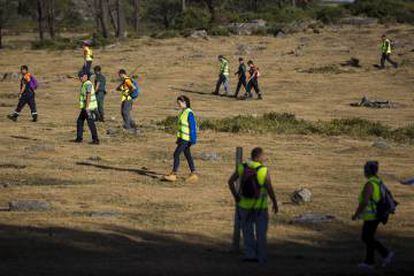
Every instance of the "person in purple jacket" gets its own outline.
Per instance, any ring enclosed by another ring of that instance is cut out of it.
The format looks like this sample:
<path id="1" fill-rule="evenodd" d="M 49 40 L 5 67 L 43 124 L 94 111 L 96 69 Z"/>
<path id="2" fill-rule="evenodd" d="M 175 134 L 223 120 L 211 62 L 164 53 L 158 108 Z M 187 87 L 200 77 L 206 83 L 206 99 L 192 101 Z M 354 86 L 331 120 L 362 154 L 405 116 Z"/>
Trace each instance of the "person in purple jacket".
<path id="1" fill-rule="evenodd" d="M 180 156 L 183 151 L 186 158 L 191 172 L 188 178 L 186 178 L 186 182 L 196 182 L 198 178 L 195 167 L 190 148 L 197 143 L 197 125 L 195 117 L 191 107 L 190 99 L 186 96 L 181 95 L 177 99 L 177 104 L 180 110 L 178 117 L 177 129 L 177 140 L 176 142 L 177 146 L 174 155 L 173 169 L 171 173 L 164 176 L 164 180 L 168 181 L 173 182 L 177 181 L 177 172 L 179 167 L 180 161 Z"/>

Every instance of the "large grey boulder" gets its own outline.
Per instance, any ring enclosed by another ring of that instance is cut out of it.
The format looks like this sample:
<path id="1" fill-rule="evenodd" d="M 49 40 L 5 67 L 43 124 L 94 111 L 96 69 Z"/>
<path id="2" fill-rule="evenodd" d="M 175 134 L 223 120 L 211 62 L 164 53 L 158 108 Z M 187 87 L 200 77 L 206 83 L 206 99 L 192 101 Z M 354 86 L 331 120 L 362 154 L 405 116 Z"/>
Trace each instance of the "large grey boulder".
<path id="1" fill-rule="evenodd" d="M 291 196 L 291 201 L 296 204 L 303 204 L 311 201 L 311 198 L 312 194 L 310 190 L 306 188 L 301 188 L 301 189 L 294 191 Z"/>
<path id="2" fill-rule="evenodd" d="M 208 40 L 209 38 L 208 34 L 206 30 L 195 30 L 197 31 L 193 31 L 190 35 L 191 38 L 199 39 L 203 39 Z"/>
<path id="3" fill-rule="evenodd" d="M 48 202 L 41 200 L 14 200 L 10 202 L 9 203 L 9 210 L 12 211 L 46 211 L 51 209 L 50 205 Z"/>

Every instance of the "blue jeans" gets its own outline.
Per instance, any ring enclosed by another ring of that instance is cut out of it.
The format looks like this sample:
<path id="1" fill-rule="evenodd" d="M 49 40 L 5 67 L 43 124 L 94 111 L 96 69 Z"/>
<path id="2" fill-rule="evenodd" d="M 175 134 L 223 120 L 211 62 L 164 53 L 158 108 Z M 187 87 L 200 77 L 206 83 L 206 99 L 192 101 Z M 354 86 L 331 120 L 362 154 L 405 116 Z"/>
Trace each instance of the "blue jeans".
<path id="1" fill-rule="evenodd" d="M 241 221 L 241 226 L 243 235 L 244 247 L 244 257 L 247 259 L 257 259 L 261 263 L 265 263 L 267 260 L 267 254 L 266 250 L 267 238 L 266 240 L 268 225 L 268 210 L 248 210 L 239 208 L 239 214 Z"/>
<path id="2" fill-rule="evenodd" d="M 220 88 L 222 84 L 224 85 L 224 89 L 226 94 L 230 93 L 229 81 L 229 77 L 222 74 L 221 74 L 217 82 L 216 87 L 215 94 L 219 94 Z"/>
<path id="3" fill-rule="evenodd" d="M 131 113 L 133 104 L 133 101 L 131 100 L 126 100 L 122 102 L 121 109 L 121 113 L 123 118 L 124 124 L 124 128 L 127 129 L 132 129 L 136 128 L 136 124 L 132 117 Z"/>
<path id="4" fill-rule="evenodd" d="M 195 172 L 195 167 L 193 159 L 190 151 L 191 143 L 187 141 L 181 140 L 183 139 L 178 139 L 177 141 L 177 145 L 176 149 L 174 153 L 174 157 L 173 172 L 177 172 L 179 167 L 180 161 L 180 156 L 183 151 L 186 158 L 191 172 Z"/>

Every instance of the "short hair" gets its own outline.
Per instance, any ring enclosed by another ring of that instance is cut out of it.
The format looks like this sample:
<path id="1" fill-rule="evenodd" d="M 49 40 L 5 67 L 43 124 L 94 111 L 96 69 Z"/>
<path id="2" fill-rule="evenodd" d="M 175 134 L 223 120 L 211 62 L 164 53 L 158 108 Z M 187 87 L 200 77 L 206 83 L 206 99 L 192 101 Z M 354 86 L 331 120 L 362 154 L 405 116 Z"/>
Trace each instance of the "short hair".
<path id="1" fill-rule="evenodd" d="M 377 174 L 379 170 L 379 165 L 378 161 L 367 161 L 365 165 L 364 166 L 364 171 L 367 176 L 373 176 L 377 175 Z"/>
<path id="2" fill-rule="evenodd" d="M 177 103 L 178 101 L 185 102 L 187 108 L 191 108 L 191 103 L 190 99 L 186 96 L 184 95 L 179 96 L 177 99 Z"/>
<path id="3" fill-rule="evenodd" d="M 120 69 L 118 73 L 121 74 L 127 74 L 125 69 Z"/>
<path id="4" fill-rule="evenodd" d="M 19 68 L 22 70 L 24 70 L 28 71 L 28 66 L 27 65 L 23 65 Z"/>
<path id="5" fill-rule="evenodd" d="M 218 59 L 220 59 L 224 58 L 224 56 L 220 54 L 219 56 L 218 54 Z"/>
<path id="6" fill-rule="evenodd" d="M 256 159 L 262 155 L 263 153 L 263 149 L 261 147 L 257 147 L 253 149 L 251 153 L 251 159 L 255 160 Z"/>
<path id="7" fill-rule="evenodd" d="M 94 67 L 94 71 L 99 72 L 101 72 L 101 66 L 98 65 Z"/>
<path id="8" fill-rule="evenodd" d="M 244 61 L 245 60 L 241 57 L 240 56 L 238 60 L 240 61 Z"/>
<path id="9" fill-rule="evenodd" d="M 246 63 L 250 64 L 254 64 L 252 60 L 250 60 Z"/>
<path id="10" fill-rule="evenodd" d="M 90 74 L 84 70 L 80 70 L 78 73 L 78 78 L 81 78 L 86 75 L 88 78 L 89 79 L 90 78 Z"/>

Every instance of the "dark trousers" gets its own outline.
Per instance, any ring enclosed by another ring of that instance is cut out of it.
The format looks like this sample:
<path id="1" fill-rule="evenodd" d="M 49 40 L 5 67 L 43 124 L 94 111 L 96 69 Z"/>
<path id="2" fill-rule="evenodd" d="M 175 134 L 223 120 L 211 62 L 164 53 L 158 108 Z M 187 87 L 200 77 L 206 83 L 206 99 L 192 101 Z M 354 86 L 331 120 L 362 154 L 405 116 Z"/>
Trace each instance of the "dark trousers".
<path id="1" fill-rule="evenodd" d="M 247 92 L 251 97 L 252 95 L 252 89 L 254 89 L 255 93 L 260 96 L 261 94 L 258 81 L 256 78 L 254 78 L 250 80 L 247 85 Z"/>
<path id="2" fill-rule="evenodd" d="M 381 57 L 381 68 L 384 68 L 385 66 L 385 61 L 387 61 L 393 65 L 393 67 L 397 68 L 398 67 L 398 63 L 393 61 L 392 59 L 391 61 L 390 54 L 383 53 Z"/>
<path id="3" fill-rule="evenodd" d="M 126 100 L 122 102 L 121 107 L 121 113 L 123 118 L 124 124 L 124 128 L 127 129 L 131 129 L 136 128 L 136 124 L 132 117 L 131 112 L 133 104 L 133 101 L 131 100 Z"/>
<path id="4" fill-rule="evenodd" d="M 19 115 L 25 105 L 28 104 L 31 110 L 32 117 L 33 116 L 37 116 L 37 112 L 35 98 L 35 93 L 30 91 L 26 91 L 24 92 L 23 92 L 20 98 L 17 106 L 15 110 L 16 115 Z"/>
<path id="5" fill-rule="evenodd" d="M 235 94 L 235 97 L 237 97 L 239 93 L 242 86 L 243 86 L 246 92 L 247 92 L 247 88 L 246 77 L 240 77 L 238 82 Z"/>
<path id="6" fill-rule="evenodd" d="M 92 116 L 88 116 L 88 115 L 85 109 L 81 109 L 80 113 L 77 120 L 77 140 L 83 140 L 83 135 L 84 123 L 86 119 L 88 126 L 91 133 L 92 139 L 94 141 L 99 141 L 98 136 L 94 118 Z"/>
<path id="7" fill-rule="evenodd" d="M 176 149 L 174 153 L 174 157 L 173 172 L 177 172 L 179 167 L 180 161 L 180 156 L 183 151 L 186 158 L 191 172 L 195 172 L 195 167 L 190 148 L 191 147 L 191 143 L 190 142 L 179 139 L 177 141 L 177 145 Z"/>
<path id="8" fill-rule="evenodd" d="M 379 241 L 375 239 L 375 234 L 377 229 L 380 222 L 379 220 L 375 220 L 371 221 L 364 221 L 362 229 L 362 240 L 366 245 L 366 254 L 365 263 L 368 264 L 374 264 L 375 262 L 374 257 L 375 251 L 378 251 L 383 258 L 387 257 L 389 253 L 389 250 L 382 245 Z"/>
<path id="9" fill-rule="evenodd" d="M 88 74 L 88 76 L 91 76 L 91 73 L 92 61 L 85 61 L 82 71 Z"/>
<path id="10" fill-rule="evenodd" d="M 217 79 L 216 88 L 214 94 L 219 94 L 220 89 L 221 85 L 224 85 L 224 89 L 226 94 L 230 93 L 229 79 L 228 76 L 221 74 L 219 77 L 218 81 Z"/>
<path id="11" fill-rule="evenodd" d="M 97 110 L 98 112 L 98 119 L 99 121 L 103 121 L 104 119 L 104 105 L 105 91 L 97 91 L 96 96 L 98 108 Z"/>

